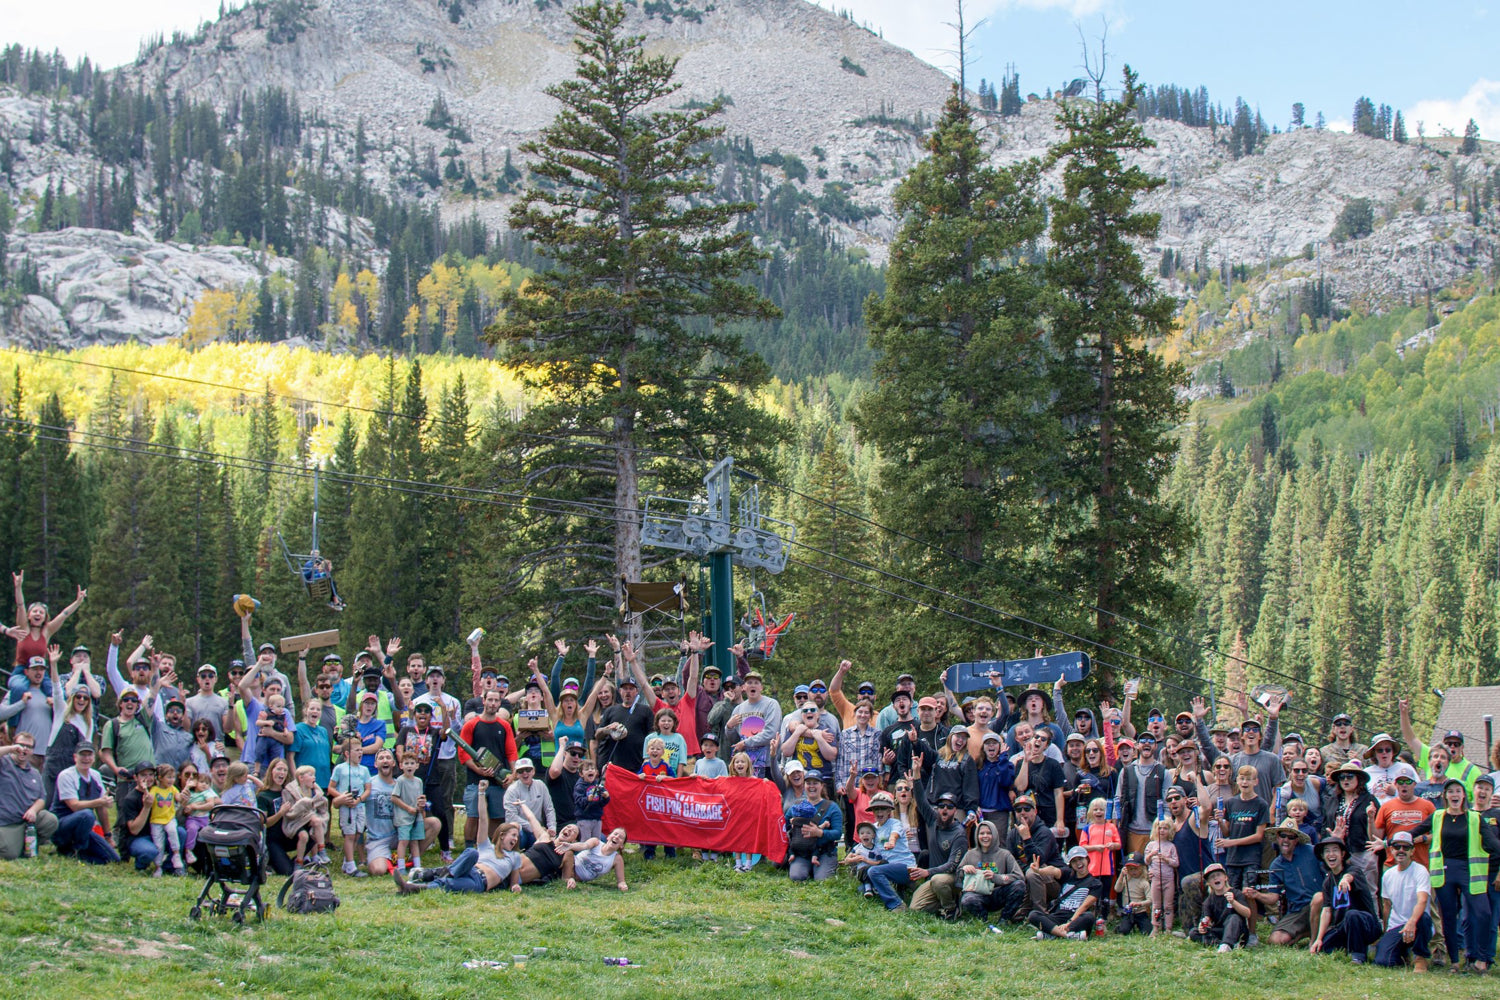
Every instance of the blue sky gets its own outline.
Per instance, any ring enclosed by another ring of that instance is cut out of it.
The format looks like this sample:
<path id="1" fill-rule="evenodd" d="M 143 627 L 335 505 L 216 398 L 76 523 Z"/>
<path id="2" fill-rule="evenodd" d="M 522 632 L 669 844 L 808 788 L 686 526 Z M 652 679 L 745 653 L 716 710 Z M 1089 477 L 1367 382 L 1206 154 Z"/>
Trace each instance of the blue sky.
<path id="1" fill-rule="evenodd" d="M 1107 18 L 1112 68 L 1128 61 L 1146 81 L 1207 86 L 1213 99 L 1230 105 L 1236 95 L 1258 105 L 1269 122 L 1285 126 L 1294 100 L 1306 104 L 1309 122 L 1320 109 L 1334 125 L 1348 122 L 1355 99 L 1362 95 L 1405 111 L 1410 132 L 1421 119 L 1433 135 L 1442 124 L 1460 131 L 1469 117 L 1476 117 L 1486 138 L 1500 137 L 1500 0 L 1370 0 L 1360 3 L 1319 0 L 1262 0 L 1252 5 L 1154 0 L 965 0 L 972 20 L 987 19 L 971 41 L 970 75 L 997 79 L 1008 62 L 1018 66 L 1023 92 L 1039 92 L 1080 74 L 1079 25 L 1093 42 Z M 133 58 L 141 36 L 190 29 L 218 12 L 219 0 L 64 0 L 60 8 L 30 0 L 0 0 L 0 41 L 60 49 L 74 58 L 87 51 L 96 61 L 112 66 Z M 814 0 L 829 9 L 844 9 L 926 60 L 951 69 L 954 33 L 943 24 L 953 20 L 953 0 Z"/>
<path id="2" fill-rule="evenodd" d="M 969 21 L 986 20 L 970 41 L 969 76 L 997 79 L 1008 62 L 1016 64 L 1024 95 L 1081 75 L 1080 27 L 1094 47 L 1106 21 L 1112 79 L 1126 61 L 1148 82 L 1207 87 L 1213 100 L 1230 106 L 1237 95 L 1260 107 L 1267 121 L 1285 127 L 1293 101 L 1305 103 L 1309 123 L 1320 109 L 1331 123 L 1348 123 L 1355 100 L 1362 95 L 1404 111 L 1412 133 L 1419 118 L 1437 135 L 1439 122 L 1460 132 L 1469 117 L 1476 117 L 1486 138 L 1500 137 L 1500 0 L 1456 0 L 1333 2 L 1326 0 L 1262 0 L 1254 4 L 1163 2 L 1159 0 L 966 0 Z M 824 7 L 851 11 L 857 21 L 882 29 L 886 38 L 951 71 L 956 33 L 944 23 L 955 21 L 953 0 L 816 0 Z"/>

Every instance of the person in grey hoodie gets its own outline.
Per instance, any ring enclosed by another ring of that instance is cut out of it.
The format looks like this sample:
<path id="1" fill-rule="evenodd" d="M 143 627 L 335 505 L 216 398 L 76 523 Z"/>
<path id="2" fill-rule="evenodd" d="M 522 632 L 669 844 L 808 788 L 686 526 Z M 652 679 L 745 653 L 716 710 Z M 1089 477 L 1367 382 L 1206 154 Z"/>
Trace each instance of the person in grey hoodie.
<path id="1" fill-rule="evenodd" d="M 1097 718 L 1092 710 L 1086 707 L 1078 709 L 1070 718 L 1065 707 L 1063 692 L 1066 682 L 1060 679 L 1054 683 L 1052 695 L 1054 714 L 1057 724 L 1066 730 L 1066 735 L 1078 734 L 1084 737 L 1085 741 L 1092 739 L 1102 739 Z"/>

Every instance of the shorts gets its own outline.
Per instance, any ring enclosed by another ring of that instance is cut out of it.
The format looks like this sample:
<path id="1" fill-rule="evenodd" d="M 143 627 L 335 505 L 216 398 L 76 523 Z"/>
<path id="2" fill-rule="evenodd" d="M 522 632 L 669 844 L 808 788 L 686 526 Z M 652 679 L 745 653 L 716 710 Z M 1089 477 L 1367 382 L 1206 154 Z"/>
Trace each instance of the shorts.
<path id="1" fill-rule="evenodd" d="M 504 788 L 493 782 L 486 792 L 487 811 L 489 818 L 493 821 L 504 819 Z M 478 784 L 471 771 L 469 783 L 465 786 L 463 803 L 467 817 L 478 818 Z"/>
<path id="2" fill-rule="evenodd" d="M 367 839 L 365 846 L 367 864 L 380 860 L 390 860 L 398 839 L 394 836 L 387 838 Z"/>
<path id="3" fill-rule="evenodd" d="M 1272 928 L 1273 931 L 1286 934 L 1292 943 L 1304 937 L 1310 937 L 1311 928 L 1310 911 L 1310 905 L 1297 910 L 1279 915 Z"/>
<path id="4" fill-rule="evenodd" d="M 350 807 L 341 806 L 338 810 L 339 827 L 344 836 L 358 836 L 363 834 L 366 829 L 367 814 L 364 805 Z"/>
<path id="5" fill-rule="evenodd" d="M 396 836 L 397 840 L 414 841 L 422 841 L 425 837 L 425 828 L 423 818 L 419 816 L 413 822 L 396 825 Z"/>
<path id="6" fill-rule="evenodd" d="M 1249 864 L 1237 864 L 1225 866 L 1231 888 L 1237 892 L 1241 891 L 1247 884 L 1253 887 L 1254 883 L 1253 878 L 1254 873 L 1260 866 L 1255 863 Z"/>

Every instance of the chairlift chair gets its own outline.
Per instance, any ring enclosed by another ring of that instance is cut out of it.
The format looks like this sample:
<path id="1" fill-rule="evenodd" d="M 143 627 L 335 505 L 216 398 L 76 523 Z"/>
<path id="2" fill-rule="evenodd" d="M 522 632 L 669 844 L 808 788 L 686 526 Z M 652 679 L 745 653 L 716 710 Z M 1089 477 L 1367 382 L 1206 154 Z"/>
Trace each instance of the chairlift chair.
<path id="1" fill-rule="evenodd" d="M 323 604 L 333 605 L 337 599 L 331 572 L 324 568 L 326 563 L 321 554 L 319 546 L 319 473 L 315 468 L 313 479 L 314 489 L 310 553 L 293 553 L 278 527 L 276 537 L 289 571 L 301 581 L 310 599 Z"/>
<path id="2" fill-rule="evenodd" d="M 647 652 L 653 647 L 670 647 L 674 650 L 687 639 L 686 621 L 688 608 L 685 579 L 672 582 L 629 581 L 622 576 L 621 583 L 623 597 L 619 611 L 624 628 L 631 631 L 639 627 L 642 637 L 641 648 Z"/>
<path id="3" fill-rule="evenodd" d="M 745 631 L 743 643 L 746 660 L 753 663 L 771 659 L 779 637 L 790 625 L 795 617 L 795 611 L 778 620 L 768 611 L 764 592 L 754 588 L 750 596 L 746 612 L 739 623 Z"/>

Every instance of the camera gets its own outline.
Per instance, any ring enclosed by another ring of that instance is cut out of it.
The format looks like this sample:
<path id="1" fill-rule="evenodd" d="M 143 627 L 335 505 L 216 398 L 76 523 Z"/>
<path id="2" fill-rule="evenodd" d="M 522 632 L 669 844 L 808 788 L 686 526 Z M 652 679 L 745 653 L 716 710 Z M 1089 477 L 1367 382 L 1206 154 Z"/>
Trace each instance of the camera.
<path id="1" fill-rule="evenodd" d="M 1280 872 L 1268 869 L 1259 869 L 1251 872 L 1251 883 L 1249 887 L 1259 892 L 1278 892 L 1282 887 Z"/>

